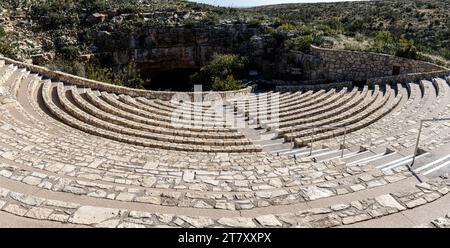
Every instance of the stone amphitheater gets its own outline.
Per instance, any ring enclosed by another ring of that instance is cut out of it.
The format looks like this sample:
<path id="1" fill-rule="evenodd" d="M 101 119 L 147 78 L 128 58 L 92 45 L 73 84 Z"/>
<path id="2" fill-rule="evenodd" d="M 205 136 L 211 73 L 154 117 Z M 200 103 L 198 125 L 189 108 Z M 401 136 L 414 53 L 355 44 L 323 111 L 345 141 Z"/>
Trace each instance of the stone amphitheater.
<path id="1" fill-rule="evenodd" d="M 203 93 L 184 93 L 181 101 L 173 100 L 174 92 L 156 92 L 128 89 L 76 77 L 0 57 L 0 226 L 23 227 L 444 227 L 450 225 L 450 183 L 447 173 L 450 169 L 450 121 L 425 122 L 416 158 L 413 157 L 421 119 L 450 117 L 450 71 L 446 69 L 379 77 L 364 84 L 338 85 L 324 89 L 276 91 L 256 93 L 247 88 L 237 92 L 223 92 L 210 99 Z"/>

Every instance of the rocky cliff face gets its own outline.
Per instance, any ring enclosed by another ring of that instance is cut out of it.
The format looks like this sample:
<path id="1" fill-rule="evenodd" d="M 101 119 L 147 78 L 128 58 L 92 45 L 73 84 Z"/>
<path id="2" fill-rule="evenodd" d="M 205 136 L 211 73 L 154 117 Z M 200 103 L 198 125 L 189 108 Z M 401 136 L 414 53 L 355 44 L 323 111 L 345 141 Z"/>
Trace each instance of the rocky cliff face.
<path id="1" fill-rule="evenodd" d="M 258 29 L 254 28 L 248 28 L 246 24 L 236 25 L 231 25 L 209 26 L 192 28 L 188 27 L 179 27 L 155 29 L 146 29 L 135 33 L 129 34 L 101 31 L 94 34 L 94 40 L 93 49 L 96 56 L 102 58 L 103 61 L 113 66 L 119 67 L 128 64 L 130 60 L 134 60 L 138 68 L 143 76 L 151 76 L 165 71 L 169 71 L 179 69 L 197 69 L 208 62 L 214 53 L 235 53 L 246 54 L 251 47 L 250 42 L 251 38 L 258 35 Z"/>

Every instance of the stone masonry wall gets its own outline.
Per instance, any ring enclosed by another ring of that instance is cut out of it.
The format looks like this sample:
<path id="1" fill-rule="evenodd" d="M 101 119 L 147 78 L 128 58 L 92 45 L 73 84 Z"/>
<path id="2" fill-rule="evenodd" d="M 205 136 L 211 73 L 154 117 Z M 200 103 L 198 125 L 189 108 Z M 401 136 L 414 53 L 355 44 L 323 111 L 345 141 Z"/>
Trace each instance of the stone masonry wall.
<path id="1" fill-rule="evenodd" d="M 387 55 L 374 53 L 339 50 L 328 49 L 312 46 L 312 55 L 320 59 L 320 64 L 318 68 L 315 68 L 308 72 L 311 80 L 323 79 L 333 81 L 365 81 L 368 79 L 391 76 L 394 76 L 394 67 L 397 67 L 399 75 L 403 74 L 420 73 L 446 70 L 446 68 L 425 62 Z"/>

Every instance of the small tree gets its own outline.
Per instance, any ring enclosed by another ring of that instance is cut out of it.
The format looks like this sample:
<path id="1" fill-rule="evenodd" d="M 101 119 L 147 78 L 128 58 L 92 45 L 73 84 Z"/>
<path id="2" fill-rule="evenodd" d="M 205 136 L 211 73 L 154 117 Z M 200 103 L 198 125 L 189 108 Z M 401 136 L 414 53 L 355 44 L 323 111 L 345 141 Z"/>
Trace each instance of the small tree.
<path id="1" fill-rule="evenodd" d="M 381 31 L 375 33 L 375 37 L 371 44 L 373 50 L 377 52 L 392 54 L 395 50 L 395 43 L 394 38 L 389 31 Z"/>
<path id="2" fill-rule="evenodd" d="M 417 57 L 417 49 L 414 45 L 414 42 L 403 37 L 401 38 L 400 38 L 397 45 L 397 49 L 395 55 L 398 56 L 412 59 L 416 59 Z"/>
<path id="3" fill-rule="evenodd" d="M 5 35 L 6 37 L 6 33 L 3 27 L 1 25 L 0 27 L 0 39 L 4 37 Z"/>
<path id="4" fill-rule="evenodd" d="M 304 52 L 308 51 L 310 48 L 310 47 L 314 40 L 314 37 L 311 35 L 304 35 L 306 36 L 301 36 L 293 38 L 291 38 L 285 41 L 285 47 L 290 50 L 296 50 Z"/>
<path id="5" fill-rule="evenodd" d="M 127 66 L 115 72 L 110 68 L 104 68 L 99 66 L 91 65 L 86 65 L 86 77 L 90 79 L 111 84 L 133 88 L 144 89 L 147 83 L 150 83 L 142 79 L 139 73 L 135 72 L 135 64 L 132 60 Z"/>
<path id="6" fill-rule="evenodd" d="M 217 78 L 213 78 L 212 89 L 212 90 L 217 91 L 224 91 L 239 90 L 241 87 L 241 82 L 237 80 L 232 76 L 234 75 L 228 75 L 225 79 Z"/>
<path id="7" fill-rule="evenodd" d="M 191 81 L 195 84 L 202 84 L 203 88 L 209 90 L 222 90 L 229 87 L 234 88 L 240 88 L 240 82 L 234 79 L 242 73 L 246 63 L 245 59 L 244 59 L 237 55 L 231 54 L 215 54 L 210 62 L 206 65 L 201 68 L 199 72 L 191 76 Z M 230 83 L 230 86 L 224 86 L 228 83 Z"/>
<path id="8" fill-rule="evenodd" d="M 447 48 L 443 48 L 440 50 L 440 54 L 446 59 L 450 60 L 450 49 Z"/>

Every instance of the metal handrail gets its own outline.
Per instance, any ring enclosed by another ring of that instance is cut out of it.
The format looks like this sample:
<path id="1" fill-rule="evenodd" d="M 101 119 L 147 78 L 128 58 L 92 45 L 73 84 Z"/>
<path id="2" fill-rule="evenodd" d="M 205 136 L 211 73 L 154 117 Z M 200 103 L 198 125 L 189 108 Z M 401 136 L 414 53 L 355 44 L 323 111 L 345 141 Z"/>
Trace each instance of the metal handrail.
<path id="1" fill-rule="evenodd" d="M 341 153 L 341 158 L 343 158 L 345 150 L 345 146 L 347 131 L 348 127 L 346 126 L 327 126 L 323 125 L 325 126 L 308 126 L 303 128 L 308 129 L 312 129 L 313 131 L 312 135 L 311 133 L 310 146 L 310 152 L 309 156 L 312 156 L 313 150 L 314 137 L 316 133 L 316 129 L 330 129 L 335 130 L 344 128 L 343 143 L 342 141 L 341 148 L 342 152 Z M 293 130 L 291 125 L 291 141 L 292 143 L 293 135 Z"/>
<path id="2" fill-rule="evenodd" d="M 410 167 L 413 167 L 415 163 L 416 158 L 418 154 L 420 138 L 421 138 L 421 134 L 423 129 L 423 124 L 426 122 L 435 122 L 446 121 L 450 121 L 450 117 L 448 118 L 439 118 L 425 119 L 421 119 L 420 121 L 420 125 L 417 139 L 414 151 L 412 163 L 411 163 Z"/>

